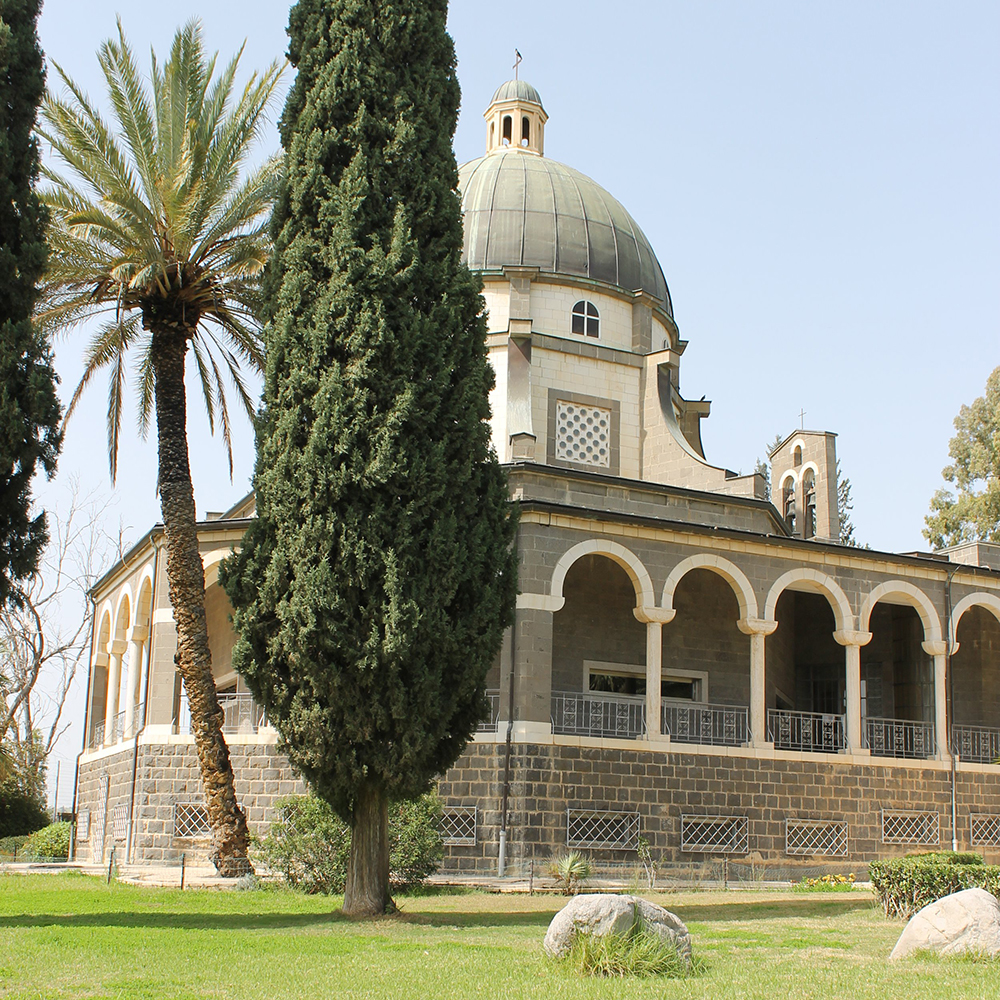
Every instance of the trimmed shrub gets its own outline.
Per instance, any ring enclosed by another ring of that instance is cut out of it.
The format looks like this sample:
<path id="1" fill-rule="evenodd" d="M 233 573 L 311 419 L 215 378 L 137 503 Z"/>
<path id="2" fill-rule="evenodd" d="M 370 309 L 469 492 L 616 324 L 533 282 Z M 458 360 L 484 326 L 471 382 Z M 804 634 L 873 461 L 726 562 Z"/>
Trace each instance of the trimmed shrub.
<path id="1" fill-rule="evenodd" d="M 350 830 L 326 802 L 311 794 L 282 799 L 276 805 L 278 813 L 266 836 L 259 844 L 259 854 L 270 869 L 283 875 L 288 884 L 310 894 L 338 894 L 344 892 L 350 847 Z M 440 830 L 441 806 L 435 795 L 426 795 L 416 801 L 395 803 L 390 806 L 390 881 L 394 890 L 399 891 L 419 883 L 436 870 L 443 854 L 443 844 Z"/>
<path id="2" fill-rule="evenodd" d="M 49 824 L 49 813 L 33 796 L 11 786 L 7 782 L 5 787 L 0 787 L 0 838 L 31 834 Z"/>
<path id="3" fill-rule="evenodd" d="M 980 887 L 995 895 L 1000 894 L 1000 867 L 984 864 L 983 859 L 977 856 L 974 863 L 965 862 L 962 855 L 948 852 L 915 855 L 893 860 L 872 862 L 869 867 L 871 881 L 879 902 L 887 916 L 908 919 L 924 906 L 955 892 L 974 887 Z"/>
<path id="4" fill-rule="evenodd" d="M 49 825 L 31 835 L 19 853 L 26 860 L 39 860 L 43 859 L 64 860 L 68 859 L 71 823 L 65 822 L 58 822 Z"/>

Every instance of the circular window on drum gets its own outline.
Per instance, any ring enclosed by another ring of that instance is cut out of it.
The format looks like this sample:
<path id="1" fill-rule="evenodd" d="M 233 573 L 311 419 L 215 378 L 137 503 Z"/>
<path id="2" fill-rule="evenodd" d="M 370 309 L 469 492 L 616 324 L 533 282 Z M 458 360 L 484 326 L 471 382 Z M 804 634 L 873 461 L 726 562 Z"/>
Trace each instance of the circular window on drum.
<path id="1" fill-rule="evenodd" d="M 611 463 L 611 410 L 559 400 L 556 404 L 556 438 L 555 457 L 560 460 L 600 467 L 609 468 Z"/>

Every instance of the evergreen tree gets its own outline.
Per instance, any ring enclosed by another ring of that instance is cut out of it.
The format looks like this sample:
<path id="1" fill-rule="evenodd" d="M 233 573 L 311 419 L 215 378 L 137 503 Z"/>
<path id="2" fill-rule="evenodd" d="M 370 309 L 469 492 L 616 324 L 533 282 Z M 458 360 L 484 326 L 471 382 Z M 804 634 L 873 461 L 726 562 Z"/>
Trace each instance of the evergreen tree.
<path id="1" fill-rule="evenodd" d="M 49 476 L 54 472 L 60 443 L 60 413 L 49 345 L 31 319 L 38 294 L 38 282 L 45 268 L 47 253 L 44 237 L 46 214 L 34 189 L 39 173 L 39 156 L 34 131 L 38 107 L 43 96 L 45 77 L 36 28 L 41 0 L 0 0 L 0 237 L 0 603 L 15 599 L 19 582 L 34 574 L 47 537 L 44 513 L 32 516 L 31 482 L 39 462 Z"/>
<path id="2" fill-rule="evenodd" d="M 284 187 L 274 220 L 275 250 L 268 279 L 267 362 L 255 477 L 257 514 L 239 553 L 223 571 L 239 636 L 233 661 L 279 731 L 293 764 L 353 829 L 344 912 L 359 915 L 382 913 L 388 904 L 387 804 L 419 795 L 458 757 L 485 709 L 484 678 L 512 616 L 516 584 L 513 518 L 504 476 L 489 445 L 488 393 L 494 381 L 486 354 L 480 283 L 461 263 L 462 227 L 452 140 L 459 100 L 453 44 L 446 32 L 447 0 L 300 0 L 290 13 L 290 59 L 299 71 L 279 125 L 287 158 Z"/>
<path id="3" fill-rule="evenodd" d="M 854 534 L 855 528 L 850 516 L 853 509 L 852 486 L 849 478 L 841 476 L 840 462 L 838 458 L 836 466 L 839 531 L 839 540 L 841 544 L 853 547 L 861 547 Z"/>
<path id="4" fill-rule="evenodd" d="M 984 395 L 975 399 L 970 406 L 963 405 L 953 423 L 957 432 L 949 444 L 949 455 L 954 461 L 942 471 L 945 480 L 956 487 L 956 492 L 943 488 L 936 492 L 931 501 L 931 512 L 925 519 L 924 537 L 936 548 L 972 541 L 1000 542 L 1000 366 L 988 376 Z"/>

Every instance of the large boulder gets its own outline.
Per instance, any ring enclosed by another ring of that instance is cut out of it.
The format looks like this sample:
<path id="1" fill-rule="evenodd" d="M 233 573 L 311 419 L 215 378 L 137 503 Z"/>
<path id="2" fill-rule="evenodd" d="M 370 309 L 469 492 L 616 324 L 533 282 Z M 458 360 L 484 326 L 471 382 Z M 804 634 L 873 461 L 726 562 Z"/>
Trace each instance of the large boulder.
<path id="1" fill-rule="evenodd" d="M 969 952 L 994 957 L 1000 956 L 1000 904 L 994 896 L 980 888 L 971 888 L 944 897 L 922 908 L 908 922 L 890 955 L 890 961 L 898 960 L 919 951 L 928 951 L 945 956 Z"/>
<path id="2" fill-rule="evenodd" d="M 626 895 L 588 893 L 574 897 L 554 916 L 545 935 L 543 946 L 547 954 L 558 959 L 568 953 L 577 934 L 599 936 L 614 935 L 625 936 L 637 922 L 647 931 L 659 937 L 666 944 L 672 946 L 683 960 L 690 963 L 691 955 L 691 940 L 687 928 L 677 916 L 660 906 L 637 897 Z"/>

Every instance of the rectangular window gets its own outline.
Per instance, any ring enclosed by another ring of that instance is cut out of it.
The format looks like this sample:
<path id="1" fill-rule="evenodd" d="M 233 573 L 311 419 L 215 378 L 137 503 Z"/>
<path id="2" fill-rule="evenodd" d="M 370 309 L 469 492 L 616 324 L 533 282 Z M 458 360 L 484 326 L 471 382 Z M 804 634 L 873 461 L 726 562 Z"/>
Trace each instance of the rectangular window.
<path id="1" fill-rule="evenodd" d="M 634 850 L 638 848 L 640 829 L 639 812 L 590 811 L 567 809 L 567 846 L 571 848 L 612 849 Z"/>
<path id="2" fill-rule="evenodd" d="M 847 833 L 847 823 L 841 820 L 830 821 L 799 819 L 787 819 L 786 824 L 786 853 L 792 855 L 846 856 L 848 852 Z"/>
<path id="3" fill-rule="evenodd" d="M 882 811 L 882 843 L 916 844 L 934 846 L 940 846 L 939 820 L 939 813 L 931 811 L 911 812 Z"/>
<path id="4" fill-rule="evenodd" d="M 749 851 L 748 818 L 736 816 L 713 816 L 681 815 L 681 850 L 693 853 L 734 853 L 745 854 Z"/>
<path id="5" fill-rule="evenodd" d="M 645 696 L 647 688 L 645 674 L 589 671 L 589 691 L 636 696 Z M 700 680 L 696 679 L 665 677 L 661 681 L 661 697 L 677 700 L 699 701 Z"/>

